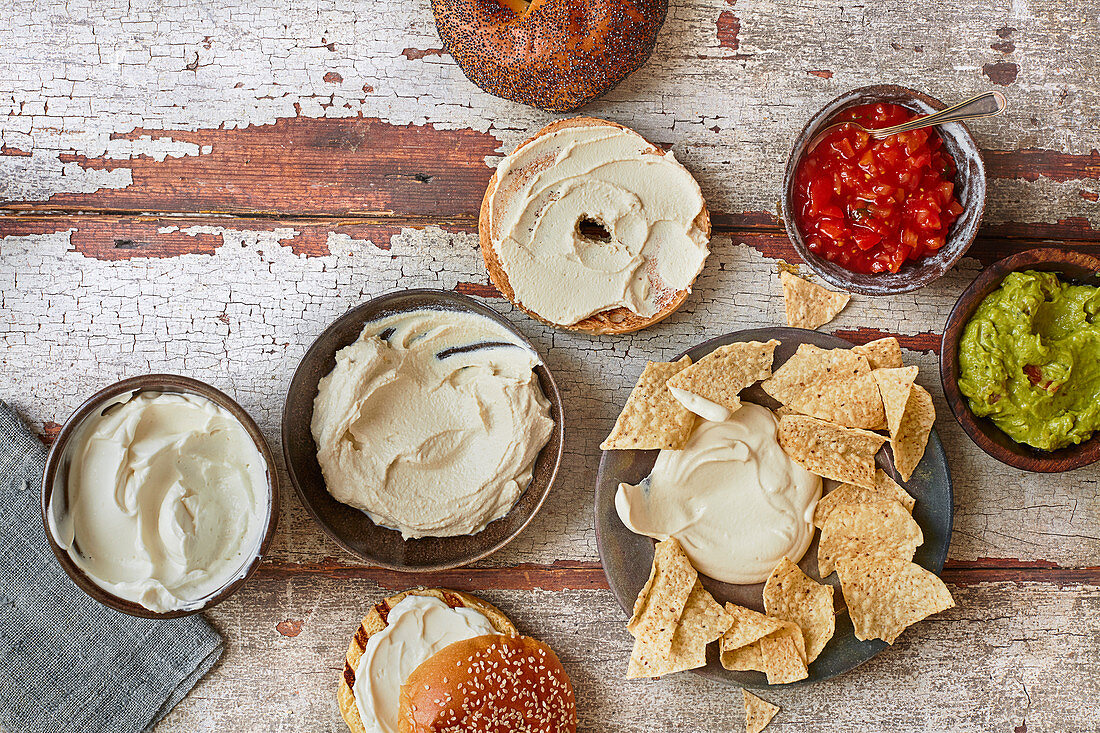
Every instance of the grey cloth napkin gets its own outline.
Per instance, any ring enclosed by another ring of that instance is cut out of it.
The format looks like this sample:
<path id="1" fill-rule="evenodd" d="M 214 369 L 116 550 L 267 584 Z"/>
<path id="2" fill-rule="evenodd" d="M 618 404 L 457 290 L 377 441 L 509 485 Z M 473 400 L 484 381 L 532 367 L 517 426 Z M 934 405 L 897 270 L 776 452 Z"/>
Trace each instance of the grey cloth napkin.
<path id="1" fill-rule="evenodd" d="M 0 401 L 0 728 L 7 733 L 65 733 L 69 731 L 127 733 L 147 730 L 163 718 L 216 662 L 225 647 L 221 636 L 199 615 L 170 620 L 141 619 L 116 612 L 91 599 L 72 582 L 58 564 L 47 543 L 40 515 L 40 489 L 46 453 L 42 444 L 4 402 Z"/>

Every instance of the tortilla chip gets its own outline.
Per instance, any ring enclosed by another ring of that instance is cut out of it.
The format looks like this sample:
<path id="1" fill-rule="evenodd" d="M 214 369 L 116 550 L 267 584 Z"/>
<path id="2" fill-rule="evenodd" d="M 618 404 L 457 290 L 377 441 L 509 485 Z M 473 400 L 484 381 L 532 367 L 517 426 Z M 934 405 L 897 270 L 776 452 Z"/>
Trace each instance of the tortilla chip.
<path id="1" fill-rule="evenodd" d="M 760 640 L 762 662 L 767 676 L 768 684 L 786 684 L 804 679 L 809 675 L 805 659 L 801 655 L 794 639 L 790 636 L 780 636 L 772 635 Z"/>
<path id="2" fill-rule="evenodd" d="M 600 450 L 681 449 L 686 443 L 694 425 L 695 416 L 676 401 L 665 387 L 669 378 L 691 365 L 690 357 L 685 357 L 674 363 L 648 362 L 608 437 L 600 446 Z"/>
<path id="3" fill-rule="evenodd" d="M 828 422 L 804 415 L 788 415 L 780 419 L 777 437 L 782 449 L 795 463 L 820 476 L 872 489 L 875 484 L 875 455 L 885 440 L 883 436 L 865 430 L 845 428 Z"/>
<path id="4" fill-rule="evenodd" d="M 878 427 L 885 419 L 882 402 L 866 358 L 847 349 L 826 350 L 804 343 L 796 353 L 761 386 L 765 391 L 783 404 L 800 413 L 837 423 L 846 427 L 870 429 Z"/>
<path id="5" fill-rule="evenodd" d="M 746 646 L 779 629 L 783 625 L 778 621 L 754 610 L 731 603 L 725 603 L 725 611 L 731 619 L 730 626 L 720 639 L 720 647 L 724 650 L 731 650 Z"/>
<path id="6" fill-rule="evenodd" d="M 810 386 L 823 379 L 834 381 L 842 377 L 855 376 L 869 373 L 871 369 L 866 357 L 855 353 L 850 349 L 825 349 L 809 344 L 801 344 L 795 353 L 762 384 L 764 391 L 783 404 L 793 406 L 798 397 Z"/>
<path id="7" fill-rule="evenodd" d="M 671 538 L 656 545 L 650 577 L 638 596 L 627 628 L 635 638 L 627 675 L 628 679 L 657 676 L 673 671 L 671 660 L 675 632 L 697 579 L 697 573 L 688 560 L 677 539 Z"/>
<path id="8" fill-rule="evenodd" d="M 935 421 L 935 409 L 931 395 L 922 386 L 914 384 L 912 389 L 897 434 L 891 433 L 891 444 L 895 467 L 902 479 L 908 481 L 923 457 L 929 436 Z"/>
<path id="9" fill-rule="evenodd" d="M 667 666 L 675 672 L 700 667 L 706 665 L 706 646 L 720 637 L 727 631 L 734 620 L 703 586 L 700 581 L 696 580 L 674 632 L 671 650 Z"/>
<path id="10" fill-rule="evenodd" d="M 911 560 L 917 547 L 923 543 L 923 534 L 919 525 L 899 502 L 886 499 L 859 504 L 843 504 L 835 507 L 821 531 L 818 550 L 818 563 L 820 576 L 824 578 L 833 572 L 838 559 L 863 555 Z"/>
<path id="11" fill-rule="evenodd" d="M 759 641 L 736 649 L 720 651 L 720 660 L 723 667 L 731 671 L 765 671 L 763 664 Z"/>
<path id="12" fill-rule="evenodd" d="M 758 640 L 783 628 L 783 622 L 750 609 L 727 602 L 725 606 L 726 613 L 731 620 L 731 625 L 720 639 L 721 660 L 724 668 L 734 670 L 752 670 L 763 671 Z"/>
<path id="13" fill-rule="evenodd" d="M 804 637 L 800 628 L 795 623 L 778 619 L 774 619 L 781 625 L 778 629 L 762 639 L 761 642 L 768 639 L 789 638 L 794 645 L 800 659 L 805 663 L 807 658 Z"/>
<path id="14" fill-rule="evenodd" d="M 897 339 L 893 336 L 875 340 L 862 345 L 853 346 L 852 351 L 866 357 L 872 369 L 899 368 L 903 366 L 903 360 L 900 345 Z"/>
<path id="15" fill-rule="evenodd" d="M 697 579 L 697 573 L 684 552 L 678 540 L 674 537 L 656 544 L 649 578 L 641 590 L 633 608 L 632 617 L 628 624 L 628 629 L 633 635 L 642 623 L 644 614 L 655 612 L 651 602 L 658 601 L 672 589 L 684 596 L 674 602 L 675 609 L 667 612 L 667 619 L 678 620 Z"/>
<path id="16" fill-rule="evenodd" d="M 850 300 L 850 294 L 846 292 L 836 292 L 830 291 L 819 285 L 810 282 L 786 271 L 781 271 L 779 275 L 783 289 L 787 326 L 809 329 L 815 329 L 834 319 Z"/>
<path id="17" fill-rule="evenodd" d="M 780 707 L 772 704 L 742 689 L 746 720 L 746 733 L 760 733 L 770 722 L 775 715 L 780 711 Z"/>
<path id="18" fill-rule="evenodd" d="M 779 677 L 794 675 L 796 680 L 804 678 L 808 672 L 804 671 L 806 667 L 804 638 L 798 626 L 793 623 L 771 619 L 780 625 L 778 629 L 746 646 L 736 649 L 722 651 L 720 657 L 725 668 L 734 671 L 759 671 L 769 675 L 769 683 L 772 683 L 772 675 Z M 788 648 L 792 650 L 791 661 L 787 662 Z M 765 647 L 770 649 L 771 657 L 765 657 Z"/>
<path id="19" fill-rule="evenodd" d="M 872 374 L 878 386 L 885 411 L 887 426 L 892 436 L 897 434 L 909 396 L 919 369 L 915 366 L 908 367 L 874 370 Z"/>
<path id="20" fill-rule="evenodd" d="M 896 558 L 878 558 L 861 556 L 838 561 L 837 571 L 855 630 L 856 637 L 861 640 L 878 638 L 892 644 L 906 628 L 931 615 L 955 606 L 950 593 L 945 584 L 933 573 L 912 562 Z"/>
<path id="21" fill-rule="evenodd" d="M 875 487 L 870 489 L 847 484 L 842 484 L 821 498 L 816 506 L 814 516 L 814 525 L 819 528 L 823 527 L 835 506 L 846 504 L 858 504 L 887 499 L 898 501 L 911 515 L 916 500 L 879 468 L 875 475 Z"/>
<path id="22" fill-rule="evenodd" d="M 824 378 L 816 382 L 790 404 L 800 413 L 851 428 L 876 429 L 884 424 L 885 416 L 882 399 L 875 381 L 871 374 L 831 378 Z"/>
<path id="23" fill-rule="evenodd" d="M 807 576 L 785 556 L 776 567 L 765 584 L 763 598 L 767 615 L 796 624 L 801 630 L 804 640 L 807 664 L 816 659 L 836 630 L 832 586 L 819 584 Z"/>
<path id="24" fill-rule="evenodd" d="M 726 611 L 735 621 L 720 641 L 720 658 L 724 668 L 735 671 L 759 671 L 767 673 L 768 669 L 765 664 L 762 652 L 764 640 L 776 641 L 780 639 L 788 639 L 805 666 L 806 650 L 802 632 L 796 624 L 762 614 L 727 602 Z"/>
<path id="25" fill-rule="evenodd" d="M 767 342 L 738 342 L 719 347 L 689 367 L 684 369 L 668 380 L 668 387 L 685 390 L 724 407 L 732 413 L 740 407 L 739 393 L 745 388 L 770 376 L 774 351 L 779 342 L 773 339 Z"/>

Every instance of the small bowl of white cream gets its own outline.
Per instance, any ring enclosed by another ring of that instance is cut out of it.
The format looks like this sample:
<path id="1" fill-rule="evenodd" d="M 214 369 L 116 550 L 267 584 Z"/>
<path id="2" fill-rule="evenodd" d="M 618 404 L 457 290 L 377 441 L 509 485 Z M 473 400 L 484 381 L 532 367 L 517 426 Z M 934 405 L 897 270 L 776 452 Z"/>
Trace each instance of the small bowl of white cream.
<path id="1" fill-rule="evenodd" d="M 42 510 L 47 538 L 62 567 L 80 588 L 105 605 L 135 616 L 168 618 L 195 613 L 220 602 L 237 590 L 258 566 L 272 539 L 278 516 L 278 478 L 273 455 L 252 418 L 226 394 L 202 382 L 182 376 L 156 374 L 124 379 L 96 393 L 72 414 L 56 438 L 48 456 L 43 479 Z"/>

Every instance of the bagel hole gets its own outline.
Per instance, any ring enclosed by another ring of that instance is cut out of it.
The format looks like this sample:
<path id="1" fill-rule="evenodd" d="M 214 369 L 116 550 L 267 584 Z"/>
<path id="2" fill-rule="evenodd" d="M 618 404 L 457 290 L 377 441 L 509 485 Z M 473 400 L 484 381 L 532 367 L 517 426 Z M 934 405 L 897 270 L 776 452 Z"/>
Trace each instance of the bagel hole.
<path id="1" fill-rule="evenodd" d="M 602 243 L 607 243 L 613 240 L 607 228 L 603 223 L 588 216 L 583 216 L 578 221 L 576 227 L 579 234 L 584 238 L 591 241 Z"/>

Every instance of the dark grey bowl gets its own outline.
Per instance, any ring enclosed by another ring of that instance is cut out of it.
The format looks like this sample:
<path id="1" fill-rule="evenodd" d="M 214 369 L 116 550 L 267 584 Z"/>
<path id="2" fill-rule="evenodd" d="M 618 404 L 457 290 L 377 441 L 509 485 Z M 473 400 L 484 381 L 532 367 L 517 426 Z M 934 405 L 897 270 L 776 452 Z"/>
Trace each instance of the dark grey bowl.
<path id="1" fill-rule="evenodd" d="M 615 508 L 614 498 L 619 482 L 636 484 L 650 473 L 659 451 L 605 451 L 601 457 L 595 494 L 595 526 L 599 553 L 610 587 L 625 614 L 629 616 L 638 593 L 648 579 L 652 563 L 654 540 L 631 532 L 622 523 Z M 894 469 L 889 451 L 883 448 L 877 456 L 877 465 L 906 488 L 917 501 L 912 514 L 924 533 L 924 542 L 917 550 L 913 561 L 939 575 L 946 560 L 953 524 L 953 494 L 950 474 L 940 439 L 933 429 L 924 456 L 908 482 L 902 482 Z M 850 618 L 847 614 L 835 574 L 824 581 L 835 586 L 834 601 L 838 612 L 834 637 L 809 668 L 809 678 L 782 687 L 799 686 L 825 680 L 853 669 L 889 646 L 882 640 L 856 640 Z M 847 348 L 853 344 L 828 333 L 787 327 L 773 327 L 736 332 L 707 341 L 684 352 L 696 361 L 723 344 L 775 338 L 781 341 L 775 352 L 774 364 L 778 369 L 803 342 L 826 348 Z M 700 575 L 700 580 L 719 602 L 731 602 L 763 612 L 762 584 L 740 585 L 725 583 Z M 692 671 L 725 684 L 757 688 L 768 686 L 763 672 L 725 670 L 719 662 L 716 643 L 708 647 L 708 664 Z M 815 538 L 798 565 L 810 577 L 818 581 L 817 554 L 819 536 L 815 531 Z M 778 404 L 757 384 L 744 391 L 746 400 L 774 409 Z"/>
<path id="2" fill-rule="evenodd" d="M 1100 432 L 1080 444 L 1051 451 L 1044 451 L 1016 442 L 1003 432 L 989 419 L 975 415 L 958 386 L 959 371 L 958 348 L 965 327 L 985 297 L 998 288 L 1008 273 L 1025 270 L 1052 271 L 1077 284 L 1100 285 L 1100 257 L 1085 253 L 1051 248 L 1043 248 L 1024 251 L 1002 259 L 985 268 L 973 282 L 963 291 L 948 317 L 941 344 L 940 365 L 941 380 L 947 402 L 957 421 L 971 440 L 990 456 L 1007 465 L 1027 471 L 1047 473 L 1069 471 L 1100 461 Z"/>
<path id="3" fill-rule="evenodd" d="M 824 281 L 838 288 L 867 295 L 890 295 L 915 290 L 939 278 L 951 268 L 974 242 L 984 211 L 986 198 L 986 172 L 979 147 L 964 124 L 954 123 L 937 126 L 945 147 L 956 163 L 955 192 L 964 210 L 950 230 L 945 245 L 935 254 L 917 262 L 908 262 L 896 273 L 867 274 L 853 272 L 810 251 L 796 225 L 792 202 L 796 169 L 811 141 L 839 112 L 850 107 L 873 103 L 894 103 L 924 115 L 945 108 L 942 102 L 922 92 L 896 85 L 878 85 L 854 89 L 835 98 L 810 119 L 794 143 L 784 174 L 781 213 L 790 240 L 801 257 Z"/>
<path id="4" fill-rule="evenodd" d="M 310 428 L 319 381 L 335 367 L 335 353 L 357 340 L 365 323 L 396 312 L 421 308 L 467 311 L 480 314 L 504 326 L 534 350 L 529 341 L 508 321 L 492 309 L 468 297 L 452 292 L 429 289 L 414 289 L 384 294 L 348 311 L 325 330 L 308 349 L 292 379 L 284 407 L 282 427 L 283 449 L 291 481 L 304 505 L 323 530 L 343 548 L 373 565 L 408 572 L 442 570 L 463 566 L 492 554 L 510 542 L 529 524 L 548 496 L 557 472 L 563 450 L 564 426 L 561 398 L 550 372 L 542 363 L 535 368 L 543 392 L 551 404 L 551 415 L 556 427 L 536 461 L 532 482 L 508 514 L 474 535 L 404 539 L 398 531 L 376 525 L 362 511 L 338 501 L 329 494 L 316 456 L 317 450 Z"/>
<path id="5" fill-rule="evenodd" d="M 279 512 L 279 495 L 278 474 L 272 453 L 261 432 L 248 413 L 226 394 L 207 384 L 191 378 L 167 374 L 150 374 L 125 379 L 98 391 L 75 410 L 57 435 L 48 454 L 43 477 L 41 504 L 42 518 L 48 542 L 60 565 L 79 588 L 104 605 L 127 614 L 147 618 L 176 618 L 196 613 L 222 602 L 242 586 L 259 566 L 271 543 L 276 529 Z M 202 606 L 193 609 L 158 612 L 112 594 L 91 580 L 73 561 L 66 550 L 60 547 L 53 535 L 48 517 L 53 496 L 67 481 L 71 458 L 67 449 L 71 440 L 86 419 L 101 412 L 107 403 L 122 395 L 144 391 L 199 395 L 206 398 L 230 412 L 244 427 L 264 459 L 269 489 L 267 526 L 258 549 L 249 562 L 242 575 L 210 596 Z"/>

